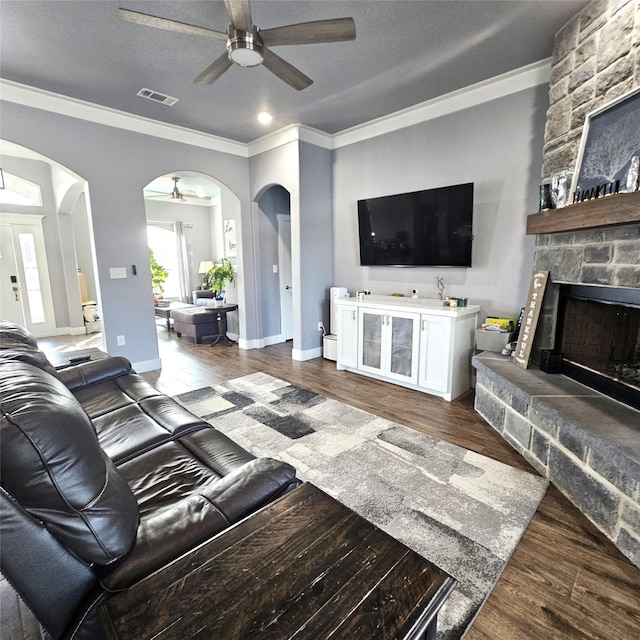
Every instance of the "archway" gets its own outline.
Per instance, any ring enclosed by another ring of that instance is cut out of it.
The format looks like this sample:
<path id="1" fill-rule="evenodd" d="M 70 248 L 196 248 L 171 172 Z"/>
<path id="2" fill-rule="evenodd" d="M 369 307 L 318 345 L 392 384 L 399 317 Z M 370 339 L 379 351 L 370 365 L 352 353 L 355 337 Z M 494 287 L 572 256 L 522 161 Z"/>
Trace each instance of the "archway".
<path id="1" fill-rule="evenodd" d="M 231 244 L 228 231 L 231 226 L 239 236 L 239 199 L 223 184 L 211 176 L 198 171 L 174 170 L 153 179 L 143 188 L 149 243 L 156 257 L 169 272 L 164 295 L 171 299 L 189 303 L 193 301 L 192 292 L 202 286 L 203 275 L 198 267 L 205 262 L 217 262 L 223 258 L 229 258 L 238 269 L 241 248 Z M 243 322 L 243 302 L 244 290 L 239 272 L 235 283 L 227 292 L 228 301 L 238 302 L 240 306 L 238 317 L 231 313 L 228 319 L 228 329 L 231 336 L 239 338 L 244 335 Z M 171 242 L 171 246 L 161 244 L 162 237 Z"/>
<path id="2" fill-rule="evenodd" d="M 11 220 L 19 225 L 21 220 L 33 222 L 36 217 L 42 217 L 41 232 L 43 249 L 39 258 L 37 272 L 43 295 L 51 298 L 51 311 L 44 314 L 52 316 L 34 327 L 24 318 L 23 323 L 39 337 L 64 333 L 80 334 L 85 332 L 78 272 L 81 258 L 94 299 L 99 300 L 99 291 L 93 274 L 95 261 L 89 220 L 90 213 L 87 199 L 88 189 L 85 180 L 57 162 L 29 149 L 5 140 L 0 140 L 0 153 L 3 159 L 3 169 L 20 176 L 40 186 L 42 202 L 37 206 L 15 205 L 2 206 L 3 218 L 8 223 L 8 213 L 12 214 Z M 18 281 L 18 288 L 24 288 Z"/>
<path id="3" fill-rule="evenodd" d="M 293 320 L 291 242 L 290 193 L 280 185 L 271 185 L 263 190 L 256 199 L 258 213 L 257 220 L 257 229 L 259 240 L 259 253 L 257 260 L 259 304 L 262 335 L 265 346 L 291 340 L 294 336 Z"/>

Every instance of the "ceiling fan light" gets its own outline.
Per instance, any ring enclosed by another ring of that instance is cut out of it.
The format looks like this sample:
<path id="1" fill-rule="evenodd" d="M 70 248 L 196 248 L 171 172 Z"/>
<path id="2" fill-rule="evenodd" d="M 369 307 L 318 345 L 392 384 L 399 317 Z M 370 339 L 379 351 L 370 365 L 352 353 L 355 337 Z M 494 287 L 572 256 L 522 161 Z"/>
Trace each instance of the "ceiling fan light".
<path id="1" fill-rule="evenodd" d="M 231 61 L 241 66 L 246 67 L 258 66 L 263 62 L 262 47 L 262 43 L 255 26 L 252 32 L 247 32 L 235 29 L 230 26 L 230 36 L 227 45 L 228 56 Z"/>

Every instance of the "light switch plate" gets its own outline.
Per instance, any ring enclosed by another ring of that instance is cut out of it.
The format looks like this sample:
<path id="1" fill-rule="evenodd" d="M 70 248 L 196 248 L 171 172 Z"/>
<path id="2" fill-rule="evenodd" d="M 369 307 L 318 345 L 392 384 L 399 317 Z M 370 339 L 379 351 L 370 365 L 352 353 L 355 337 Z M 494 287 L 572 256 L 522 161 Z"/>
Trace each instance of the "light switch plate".
<path id="1" fill-rule="evenodd" d="M 116 279 L 127 278 L 127 271 L 126 267 L 111 267 L 109 270 L 111 279 Z"/>

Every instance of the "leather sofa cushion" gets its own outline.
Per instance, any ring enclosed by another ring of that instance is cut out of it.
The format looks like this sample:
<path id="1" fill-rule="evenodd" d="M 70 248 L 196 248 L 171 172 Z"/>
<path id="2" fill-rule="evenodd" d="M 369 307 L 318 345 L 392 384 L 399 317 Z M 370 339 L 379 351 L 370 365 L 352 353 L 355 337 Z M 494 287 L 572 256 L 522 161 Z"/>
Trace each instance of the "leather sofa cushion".
<path id="1" fill-rule="evenodd" d="M 93 425 L 68 389 L 55 377 L 28 364 L 15 361 L 0 361 L 1 434 L 0 469 L 2 486 L 35 518 L 41 521 L 75 556 L 88 563 L 108 564 L 129 551 L 135 538 L 138 521 L 137 504 L 130 488 L 111 460 L 101 450 Z"/>
<path id="2" fill-rule="evenodd" d="M 135 544 L 130 553 L 119 562 L 100 571 L 102 585 L 109 590 L 124 589 L 204 542 L 283 493 L 295 482 L 295 469 L 286 463 L 267 458 L 256 459 L 233 443 L 223 434 L 210 427 L 158 447 L 118 466 L 136 496 L 140 513 L 140 523 Z M 217 465 L 197 456 L 208 450 L 227 450 L 227 460 L 218 467 L 229 472 L 223 477 L 213 468 Z"/>
<path id="3" fill-rule="evenodd" d="M 117 364 L 108 364 L 114 357 L 78 366 L 83 369 L 88 364 L 97 365 L 89 379 L 98 381 L 82 386 L 72 384 L 73 394 L 92 420 L 101 446 L 111 459 L 118 463 L 122 462 L 151 448 L 195 430 L 210 428 L 209 424 L 193 414 L 171 398 L 160 392 L 129 368 L 125 374 L 118 374 Z M 110 379 L 105 371 L 113 370 L 116 376 Z"/>

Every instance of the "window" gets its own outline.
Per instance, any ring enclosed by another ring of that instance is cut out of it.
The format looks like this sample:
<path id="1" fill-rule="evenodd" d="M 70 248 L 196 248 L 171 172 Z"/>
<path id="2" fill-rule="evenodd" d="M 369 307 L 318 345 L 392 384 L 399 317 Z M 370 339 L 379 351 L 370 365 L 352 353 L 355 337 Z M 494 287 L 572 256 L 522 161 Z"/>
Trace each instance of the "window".
<path id="1" fill-rule="evenodd" d="M 46 321 L 44 309 L 40 279 L 38 269 L 36 250 L 34 237 L 33 233 L 21 232 L 18 235 L 23 264 L 28 301 L 28 307 L 30 312 L 32 324 L 41 323 Z"/>
<path id="2" fill-rule="evenodd" d="M 164 297 L 180 299 L 180 289 L 178 263 L 176 237 L 171 224 L 164 226 L 158 226 L 150 223 L 147 227 L 148 245 L 151 249 L 157 262 L 167 270 L 169 274 L 164 284 Z"/>
<path id="3" fill-rule="evenodd" d="M 33 183 L 19 177 L 3 171 L 4 185 L 4 189 L 0 189 L 0 203 L 30 206 L 42 206 L 41 190 L 39 185 Z"/>

